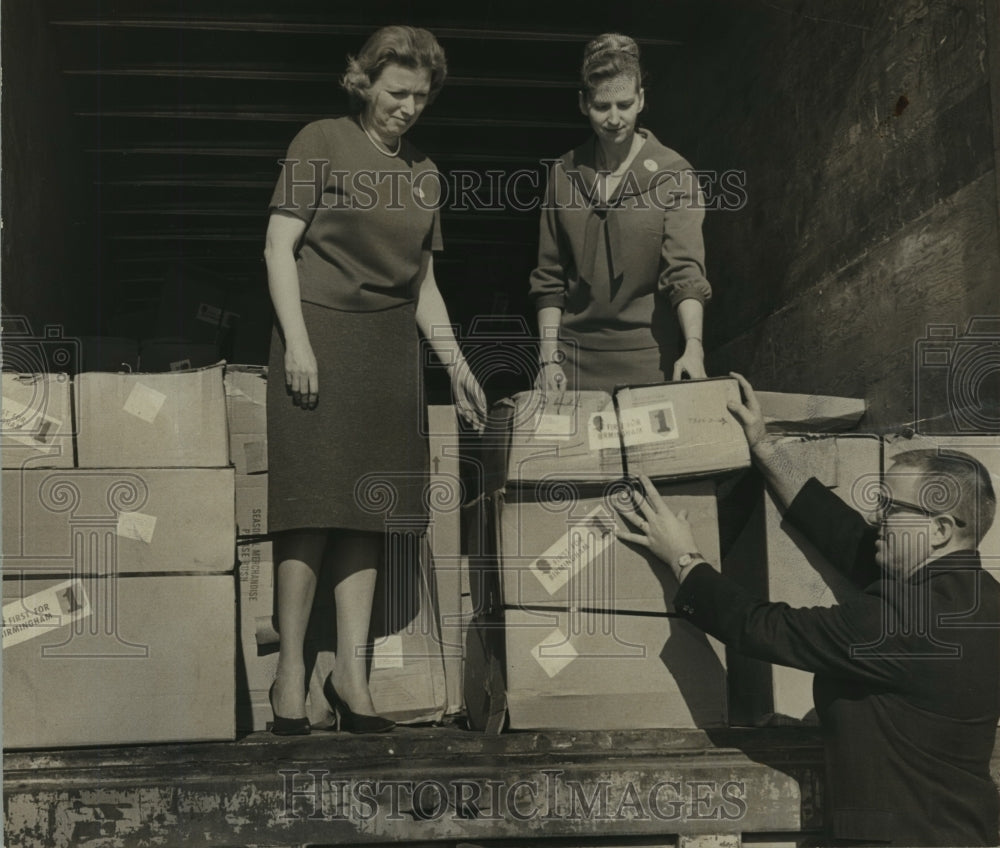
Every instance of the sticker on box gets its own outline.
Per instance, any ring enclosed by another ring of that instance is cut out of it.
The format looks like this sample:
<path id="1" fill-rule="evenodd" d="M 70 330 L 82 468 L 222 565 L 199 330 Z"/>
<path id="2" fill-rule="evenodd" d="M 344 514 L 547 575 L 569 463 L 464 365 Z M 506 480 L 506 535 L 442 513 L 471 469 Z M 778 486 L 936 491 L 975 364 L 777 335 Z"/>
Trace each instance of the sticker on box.
<path id="1" fill-rule="evenodd" d="M 578 653 L 567 637 L 560 629 L 556 628 L 541 642 L 532 648 L 531 654 L 548 676 L 552 679 L 563 670 L 578 657 Z"/>
<path id="2" fill-rule="evenodd" d="M 628 447 L 679 439 L 679 434 L 673 402 L 665 402 L 656 405 L 628 408 L 621 411 L 621 425 L 623 442 Z"/>
<path id="3" fill-rule="evenodd" d="M 15 400 L 4 397 L 0 421 L 2 421 L 2 431 L 4 439 L 13 441 L 46 452 L 53 448 L 52 439 L 60 430 L 63 424 L 60 420 L 31 409 Z"/>
<path id="4" fill-rule="evenodd" d="M 202 302 L 197 305 L 196 319 L 203 322 L 216 326 L 220 324 L 223 310 L 220 307 Z"/>
<path id="5" fill-rule="evenodd" d="M 598 505 L 580 521 L 569 520 L 569 531 L 530 564 L 529 569 L 552 596 L 564 587 L 572 578 L 603 556 L 605 552 L 615 541 L 614 522 L 607 515 L 603 505 Z"/>
<path id="6" fill-rule="evenodd" d="M 141 383 L 137 383 L 133 388 L 123 407 L 124 411 L 148 423 L 153 422 L 159 413 L 166 400 L 166 395 L 152 388 Z"/>
<path id="7" fill-rule="evenodd" d="M 595 452 L 606 449 L 619 449 L 619 427 L 617 417 L 612 409 L 607 411 L 593 413 L 588 422 L 588 438 L 590 451 Z"/>
<path id="8" fill-rule="evenodd" d="M 404 657 L 402 636 L 398 634 L 391 634 L 374 641 L 373 650 L 372 669 L 404 668 Z"/>
<path id="9" fill-rule="evenodd" d="M 70 580 L 4 605 L 2 613 L 2 647 L 5 649 L 51 632 L 55 629 L 65 627 L 76 621 L 92 615 L 92 609 L 82 582 L 78 580 Z"/>
<path id="10" fill-rule="evenodd" d="M 120 512 L 118 516 L 116 534 L 120 537 L 151 544 L 157 520 L 155 516 L 136 512 Z"/>
<path id="11" fill-rule="evenodd" d="M 542 414 L 532 434 L 536 437 L 559 439 L 568 439 L 573 435 L 574 427 L 574 419 L 571 415 L 548 414 Z"/>

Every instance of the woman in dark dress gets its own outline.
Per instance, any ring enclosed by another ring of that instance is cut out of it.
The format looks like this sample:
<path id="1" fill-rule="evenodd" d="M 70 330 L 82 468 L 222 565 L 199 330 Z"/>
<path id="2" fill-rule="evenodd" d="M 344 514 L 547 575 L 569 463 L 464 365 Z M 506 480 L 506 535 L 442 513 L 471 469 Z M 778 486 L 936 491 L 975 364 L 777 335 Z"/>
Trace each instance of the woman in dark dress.
<path id="1" fill-rule="evenodd" d="M 356 111 L 352 116 L 317 121 L 304 127 L 292 142 L 271 202 L 265 252 L 269 286 L 277 320 L 271 346 L 268 392 L 269 521 L 275 537 L 280 648 L 276 679 L 271 689 L 272 731 L 281 735 L 306 734 L 304 639 L 320 567 L 333 568 L 338 660 L 323 689 L 344 729 L 360 732 L 388 731 L 394 723 L 376 715 L 368 685 L 366 656 L 376 577 L 386 548 L 387 522 L 413 529 L 426 521 L 427 451 L 422 429 L 418 327 L 450 372 L 457 413 L 477 429 L 485 416 L 485 400 L 460 351 L 434 277 L 432 251 L 442 249 L 437 203 L 442 187 L 434 164 L 403 137 L 440 90 L 446 75 L 445 55 L 431 32 L 407 27 L 386 27 L 376 32 L 349 65 L 342 82 Z"/>
<path id="2" fill-rule="evenodd" d="M 650 131 L 636 126 L 645 98 L 637 43 L 627 36 L 609 32 L 586 45 L 578 107 L 591 123 L 593 135 L 583 144 L 559 158 L 550 170 L 540 229 L 538 266 L 529 280 L 540 331 L 539 386 L 548 390 L 577 389 L 610 391 L 615 384 L 657 382 L 705 376 L 702 337 L 704 305 L 712 294 L 704 270 L 704 249 L 701 229 L 704 211 L 697 179 L 686 159 L 660 143 Z"/>

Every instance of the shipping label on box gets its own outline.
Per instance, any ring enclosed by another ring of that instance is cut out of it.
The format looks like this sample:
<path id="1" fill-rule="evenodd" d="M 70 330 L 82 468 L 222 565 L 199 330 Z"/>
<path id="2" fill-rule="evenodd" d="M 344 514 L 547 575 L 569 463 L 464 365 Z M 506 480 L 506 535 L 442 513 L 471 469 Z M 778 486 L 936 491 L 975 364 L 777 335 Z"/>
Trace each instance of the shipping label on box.
<path id="1" fill-rule="evenodd" d="M 533 391 L 520 393 L 499 403 L 491 415 L 498 420 L 502 418 L 508 433 L 505 456 L 501 463 L 507 484 L 522 486 L 563 480 L 598 483 L 618 479 L 622 476 L 621 452 L 616 417 L 611 397 L 604 392 L 588 391 L 558 394 Z"/>
<path id="2" fill-rule="evenodd" d="M 741 426 L 726 406 L 730 402 L 740 402 L 739 384 L 731 377 L 618 388 L 614 397 L 624 454 L 625 474 L 646 473 L 653 481 L 703 475 L 748 467 L 750 463 L 749 448 Z"/>
<path id="3" fill-rule="evenodd" d="M 0 460 L 3 468 L 51 467 L 68 468 L 73 466 L 73 426 L 71 400 L 71 380 L 68 374 L 22 374 L 2 372 L 2 398 L 0 402 Z"/>
<path id="4" fill-rule="evenodd" d="M 235 522 L 233 513 L 234 477 L 232 468 L 74 469 L 2 471 L 2 527 L 5 575 L 17 572 L 35 574 L 193 572 L 231 572 L 234 565 Z"/>
<path id="5" fill-rule="evenodd" d="M 3 735 L 5 748 L 39 748 L 234 739 L 235 735 L 235 595 L 232 575 L 193 575 L 20 579 L 5 574 L 3 581 Z M 69 707 L 66 692 L 74 693 Z"/>
<path id="6" fill-rule="evenodd" d="M 748 491 L 753 498 L 744 528 L 729 548 L 722 571 L 769 601 L 786 603 L 793 608 L 835 605 L 855 595 L 857 587 L 817 551 L 807 538 L 786 520 L 774 497 L 758 477 L 756 487 Z M 867 434 L 823 437 L 784 437 L 779 440 L 787 460 L 826 486 L 852 508 L 864 511 L 867 497 L 878 488 L 881 472 L 882 439 Z M 790 719 L 815 722 L 811 673 L 783 666 L 767 664 L 733 653 L 730 657 L 734 719 L 745 724 L 761 724 Z"/>
<path id="7" fill-rule="evenodd" d="M 581 730 L 724 726 L 727 722 L 724 647 L 687 622 L 670 616 L 509 609 L 505 611 L 507 699 L 511 729 L 577 729 Z"/>
<path id="8" fill-rule="evenodd" d="M 496 498 L 503 605 L 508 606 L 570 608 L 658 613 L 673 611 L 672 600 L 678 586 L 668 567 L 643 547 L 616 538 L 616 528 L 629 528 L 629 522 L 618 513 L 621 508 L 638 517 L 629 488 L 616 484 L 603 498 L 573 497 L 558 501 L 517 500 L 500 495 Z M 706 480 L 660 485 L 656 488 L 674 513 L 686 510 L 702 555 L 716 568 L 720 566 L 718 522 L 714 481 Z"/>
<path id="9" fill-rule="evenodd" d="M 79 465 L 86 468 L 219 467 L 230 464 L 222 365 L 197 370 L 157 374 L 115 374 L 94 372 L 81 374 L 76 379 L 79 431 L 77 443 Z"/>

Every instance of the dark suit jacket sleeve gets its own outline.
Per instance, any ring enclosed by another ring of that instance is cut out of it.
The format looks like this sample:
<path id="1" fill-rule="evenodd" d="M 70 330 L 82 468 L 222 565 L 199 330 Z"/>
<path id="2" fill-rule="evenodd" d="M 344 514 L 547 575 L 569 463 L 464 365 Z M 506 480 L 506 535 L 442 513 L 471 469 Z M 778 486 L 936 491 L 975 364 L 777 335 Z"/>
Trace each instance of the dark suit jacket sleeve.
<path id="1" fill-rule="evenodd" d="M 736 583 L 720 574 L 706 563 L 694 567 L 682 584 L 675 598 L 675 607 L 679 615 L 740 652 L 767 661 L 836 677 L 861 679 L 892 687 L 895 682 L 904 683 L 907 676 L 902 662 L 906 649 L 895 640 L 884 636 L 883 615 L 894 615 L 874 586 L 850 602 L 839 606 L 793 609 L 783 603 L 768 603 L 755 598 Z"/>
<path id="2" fill-rule="evenodd" d="M 815 478 L 810 478 L 795 497 L 786 514 L 786 518 L 803 533 L 824 557 L 859 587 L 866 587 L 879 578 L 880 572 L 874 561 L 874 544 L 877 531 L 859 514 Z"/>

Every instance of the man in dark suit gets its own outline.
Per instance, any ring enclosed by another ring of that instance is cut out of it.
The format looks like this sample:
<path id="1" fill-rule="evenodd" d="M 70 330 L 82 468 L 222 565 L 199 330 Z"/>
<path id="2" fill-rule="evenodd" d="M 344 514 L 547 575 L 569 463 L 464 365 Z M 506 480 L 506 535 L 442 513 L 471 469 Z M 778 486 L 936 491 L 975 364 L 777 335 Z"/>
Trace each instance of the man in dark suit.
<path id="1" fill-rule="evenodd" d="M 1000 844 L 998 794 L 988 771 L 1000 712 L 1000 584 L 982 568 L 977 547 L 993 521 L 997 501 L 986 469 L 973 458 L 956 451 L 911 451 L 897 457 L 884 476 L 879 503 L 868 522 L 814 479 L 807 479 L 765 434 L 760 407 L 748 382 L 733 374 L 741 382 L 745 403 L 730 407 L 744 427 L 754 458 L 792 521 L 830 561 L 852 577 L 859 587 L 856 596 L 834 607 L 797 609 L 759 600 L 704 563 L 683 512 L 675 517 L 646 478 L 637 513 L 625 513 L 637 532 L 622 531 L 622 538 L 648 547 L 670 566 L 680 585 L 674 602 L 679 614 L 732 647 L 757 658 L 814 672 L 814 700 L 824 735 L 827 772 L 827 827 L 837 844 L 932 846 Z"/>

